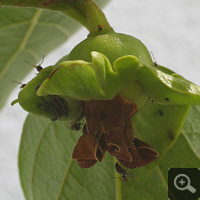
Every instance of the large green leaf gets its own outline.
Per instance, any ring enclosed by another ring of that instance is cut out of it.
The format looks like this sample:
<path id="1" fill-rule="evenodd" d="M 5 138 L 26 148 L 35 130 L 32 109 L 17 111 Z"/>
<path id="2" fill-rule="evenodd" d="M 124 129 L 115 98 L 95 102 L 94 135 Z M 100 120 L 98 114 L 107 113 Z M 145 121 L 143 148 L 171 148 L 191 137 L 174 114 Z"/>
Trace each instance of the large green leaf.
<path id="1" fill-rule="evenodd" d="M 64 42 L 71 36 L 75 33 L 80 26 L 77 22 L 60 12 L 53 11 L 40 9 L 31 8 L 13 7 L 6 7 L 0 6 L 0 110 L 5 103 L 10 93 L 16 86 L 12 81 L 16 81 L 20 82 L 33 68 L 28 64 L 23 61 L 27 61 L 34 65 L 40 61 L 44 55 L 46 55 L 51 51 L 60 45 Z M 18 5 L 17 1 L 0 1 L 2 5 L 6 4 L 11 5 Z M 109 1 L 107 0 L 96 0 L 97 3 L 102 7 Z M 76 11 L 73 10 L 70 12 L 71 16 L 76 15 Z"/>
<path id="2" fill-rule="evenodd" d="M 0 108 L 3 106 L 7 99 L 9 94 L 16 85 L 11 82 L 14 81 L 21 81 L 33 68 L 28 64 L 23 61 L 28 61 L 33 64 L 36 64 L 42 57 L 55 48 L 60 45 L 65 41 L 78 29 L 79 25 L 68 17 L 64 15 L 59 12 L 54 12 L 47 10 L 39 10 L 28 8 L 5 7 L 1 7 L 0 10 L 0 48 L 1 46 L 0 55 Z"/>
<path id="3" fill-rule="evenodd" d="M 155 150 L 159 152 L 159 158 L 147 167 L 152 167 L 160 161 L 169 149 L 176 141 L 179 136 L 184 122 L 186 118 L 190 108 L 190 106 L 184 105 L 165 105 L 157 104 L 150 99 L 141 110 L 137 114 L 133 116 L 132 120 L 133 126 L 135 130 L 136 136 L 140 139 L 149 143 Z"/>
<path id="4" fill-rule="evenodd" d="M 73 149 L 80 135 L 80 132 L 71 131 L 65 122 L 51 122 L 50 120 L 29 115 L 26 121 L 23 132 L 19 156 L 19 165 L 21 181 L 25 195 L 28 200 L 42 200 L 46 199 L 50 200 L 63 199 L 98 199 L 100 195 L 104 200 L 113 199 L 115 195 L 114 184 L 115 180 L 111 179 L 114 177 L 114 173 L 113 169 L 114 165 L 113 159 L 107 156 L 107 159 L 103 162 L 90 169 L 80 169 L 77 162 L 73 161 L 71 157 Z"/>
<path id="5" fill-rule="evenodd" d="M 140 168 L 134 169 L 132 174 L 135 178 L 124 184 L 120 179 L 115 178 L 117 175 L 114 169 L 115 159 L 108 154 L 106 154 L 104 161 L 96 164 L 92 167 L 88 169 L 81 169 L 75 161 L 71 159 L 73 149 L 77 141 L 81 134 L 80 132 L 71 131 L 65 122 L 51 122 L 50 120 L 29 115 L 25 123 L 21 143 L 19 157 L 19 167 L 22 186 L 27 200 L 42 200 L 46 199 L 50 200 L 93 199 L 103 200 L 112 199 L 121 199 L 154 200 L 167 199 L 167 181 L 168 169 L 171 167 L 200 167 L 200 140 L 196 138 L 200 138 L 200 127 L 199 123 L 200 113 L 200 106 L 192 106 L 189 114 L 182 129 L 183 122 L 188 112 L 189 107 L 163 106 L 153 103 L 150 99 L 143 109 L 132 119 L 135 126 L 135 130 L 137 137 L 147 142 L 155 148 L 160 154 L 160 158 L 148 166 Z M 172 120 L 168 117 L 173 114 Z M 170 132 L 166 131 L 170 128 Z M 145 131 L 149 129 L 149 133 Z M 167 125 L 163 126 L 164 122 Z"/>

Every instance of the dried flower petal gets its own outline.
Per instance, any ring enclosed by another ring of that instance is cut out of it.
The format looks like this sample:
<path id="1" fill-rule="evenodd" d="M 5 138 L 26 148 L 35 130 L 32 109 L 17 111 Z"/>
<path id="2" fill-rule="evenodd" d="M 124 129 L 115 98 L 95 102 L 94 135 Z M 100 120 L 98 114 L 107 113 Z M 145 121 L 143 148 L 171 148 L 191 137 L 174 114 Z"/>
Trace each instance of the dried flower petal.
<path id="1" fill-rule="evenodd" d="M 95 153 L 97 146 L 97 142 L 94 134 L 90 132 L 85 131 L 86 129 L 84 126 L 83 130 L 83 134 L 79 139 L 76 146 L 75 146 L 72 157 L 73 158 L 77 161 L 79 162 L 80 167 L 86 168 L 90 167 L 96 163 L 97 162 L 96 158 Z"/>
<path id="2" fill-rule="evenodd" d="M 110 136 L 108 144 L 108 151 L 111 155 L 117 157 L 115 158 L 126 160 L 124 161 L 130 162 L 132 161 L 132 157 L 128 149 L 125 138 L 124 137 L 122 130 L 119 127 L 115 129 L 115 133 L 114 131 Z"/>
<path id="3" fill-rule="evenodd" d="M 121 96 L 122 95 L 116 95 L 113 99 L 109 100 L 83 101 L 83 104 L 85 109 L 86 117 L 86 124 L 83 130 L 83 135 L 79 139 L 77 144 L 74 150 L 72 157 L 79 162 L 80 167 L 88 168 L 95 164 L 97 161 L 100 162 L 103 160 L 105 151 L 108 150 L 109 153 L 117 158 L 121 164 L 128 168 L 134 168 L 143 166 L 153 161 L 158 155 L 158 154 L 151 146 L 144 142 L 136 138 L 133 127 L 131 121 L 132 116 L 137 112 L 137 107 L 134 102 Z"/>
<path id="4" fill-rule="evenodd" d="M 136 137 L 129 147 L 129 151 L 131 154 L 132 158 L 132 162 L 128 162 L 124 160 L 120 159 L 117 158 L 121 164 L 128 168 L 134 169 L 133 168 L 141 167 L 148 164 L 157 158 L 159 154 L 148 144 L 142 141 L 137 138 Z"/>

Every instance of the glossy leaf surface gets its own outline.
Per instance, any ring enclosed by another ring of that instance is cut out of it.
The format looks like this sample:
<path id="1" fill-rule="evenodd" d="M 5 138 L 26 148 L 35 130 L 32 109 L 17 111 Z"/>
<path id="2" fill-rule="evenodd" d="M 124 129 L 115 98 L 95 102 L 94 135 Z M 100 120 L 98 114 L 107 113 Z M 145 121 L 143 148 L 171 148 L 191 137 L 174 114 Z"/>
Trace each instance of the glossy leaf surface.
<path id="1" fill-rule="evenodd" d="M 133 56 L 124 56 L 116 60 L 112 66 L 106 56 L 97 52 L 92 52 L 92 62 L 89 63 L 84 61 L 67 61 L 60 64 L 42 84 L 37 92 L 38 95 L 41 96 L 52 94 L 57 95 L 66 95 L 72 98 L 79 100 L 102 99 L 111 99 L 122 89 L 129 83 L 136 79 L 136 72 L 139 68 L 139 64 L 137 58 Z"/>
<path id="2" fill-rule="evenodd" d="M 36 64 L 45 55 L 68 39 L 79 27 L 77 23 L 73 21 L 68 17 L 58 12 L 54 12 L 46 10 L 38 10 L 29 8 L 7 7 L 0 7 L 0 44 L 1 48 L 0 53 L 0 108 L 3 106 L 6 101 L 9 94 L 16 86 L 12 81 L 20 81 L 34 68 L 25 62 L 26 60 L 32 64 Z"/>
<path id="3" fill-rule="evenodd" d="M 191 105 L 199 105 L 200 103 L 200 87 L 183 78 L 183 77 L 177 74 L 173 73 L 171 74 L 169 69 L 168 72 L 169 73 L 165 73 L 152 67 L 144 66 L 143 66 L 139 69 L 138 74 L 139 80 L 147 92 L 150 97 L 155 101 L 159 103 L 166 104 L 170 104 Z"/>
<path id="4" fill-rule="evenodd" d="M 137 57 L 130 55 L 123 56 L 116 59 L 112 65 L 107 57 L 100 53 L 94 51 L 91 52 L 92 60 L 91 62 L 86 62 L 81 60 L 67 61 L 60 64 L 42 84 L 37 93 L 39 96 L 50 95 L 67 95 L 71 98 L 79 100 L 104 99 L 112 99 L 121 90 L 124 96 L 130 98 L 138 105 L 137 101 L 143 98 L 143 93 L 146 93 L 154 101 L 161 104 L 178 105 L 200 105 L 200 87 L 183 78 L 182 76 L 174 73 L 166 68 L 162 67 L 161 70 L 145 65 L 141 65 Z M 124 88 L 127 92 L 123 92 Z M 130 87 L 131 84 L 135 84 L 134 85 Z M 136 94 L 140 92 L 140 95 Z"/>
<path id="5" fill-rule="evenodd" d="M 45 199 L 56 200 L 60 199 L 65 200 L 76 198 L 81 199 L 118 199 L 122 199 L 153 200 L 167 199 L 167 176 L 168 168 L 173 167 L 199 167 L 200 163 L 200 144 L 198 139 L 200 134 L 199 122 L 200 114 L 200 110 L 199 106 L 192 106 L 189 114 L 182 129 L 182 123 L 176 120 L 179 115 L 186 117 L 189 107 L 187 106 L 178 108 L 166 106 L 166 111 L 163 106 L 158 105 L 149 101 L 141 111 L 141 114 L 133 118 L 133 123 L 137 137 L 144 140 L 152 145 L 160 154 L 160 158 L 157 162 L 153 163 L 148 166 L 134 169 L 131 175 L 137 178 L 129 179 L 129 182 L 124 184 L 120 179 L 113 177 L 119 177 L 119 174 L 115 172 L 114 168 L 115 160 L 108 154 L 105 155 L 104 161 L 88 169 L 81 169 L 76 161 L 71 159 L 73 149 L 77 141 L 80 136 L 80 132 L 71 131 L 67 125 L 63 122 L 50 122 L 50 120 L 29 115 L 25 124 L 20 148 L 19 161 L 20 176 L 25 195 L 27 200 L 41 200 Z M 167 117 L 167 109 L 172 114 L 179 113 L 172 119 L 167 122 L 166 126 L 161 128 L 163 117 Z M 174 127 L 174 133 L 168 133 L 169 127 Z M 153 118 L 145 117 L 146 113 L 155 117 Z M 160 117 L 158 109 L 165 114 Z M 149 126 L 149 130 L 146 137 L 142 134 L 147 131 Z M 154 106 L 148 106 L 151 104 L 155 104 Z"/>
<path id="6" fill-rule="evenodd" d="M 54 1 L 46 2 L 48 1 L 19 1 L 21 0 L 6 1 L 2 0 L 0 9 L 0 48 L 1 46 L 0 55 L 0 110 L 5 103 L 10 93 L 17 85 L 11 81 L 16 81 L 21 82 L 24 77 L 34 68 L 24 62 L 27 61 L 34 65 L 40 61 L 44 55 L 46 55 L 64 42 L 76 32 L 80 26 L 77 22 L 60 12 L 33 8 L 24 8 L 20 6 L 37 7 L 37 2 L 41 3 L 41 8 L 49 8 L 46 3 L 52 4 Z M 74 19 L 81 20 L 83 16 L 77 15 L 77 11 L 73 9 L 69 10 L 69 16 L 74 17 Z M 107 0 L 96 1 L 101 8 L 109 1 Z M 61 5 L 57 1 L 56 4 Z M 61 6 L 63 10 L 66 8 Z M 85 17 L 84 20 L 88 23 Z M 55 8 L 54 10 L 60 10 Z M 6 7 L 11 6 L 13 7 Z"/>

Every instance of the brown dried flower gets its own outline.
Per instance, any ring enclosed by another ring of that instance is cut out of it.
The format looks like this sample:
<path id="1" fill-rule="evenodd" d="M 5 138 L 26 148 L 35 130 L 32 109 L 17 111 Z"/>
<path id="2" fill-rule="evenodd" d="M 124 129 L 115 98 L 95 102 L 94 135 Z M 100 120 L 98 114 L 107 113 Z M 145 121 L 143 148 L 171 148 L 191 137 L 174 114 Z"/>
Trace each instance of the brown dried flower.
<path id="1" fill-rule="evenodd" d="M 84 168 L 88 168 L 94 165 L 97 161 L 100 162 L 103 160 L 106 149 L 111 155 L 116 157 L 121 164 L 126 167 L 132 169 L 138 167 L 144 166 L 151 162 L 158 157 L 158 153 L 148 144 L 142 141 L 135 137 L 134 130 L 131 121 L 132 116 L 138 111 L 137 107 L 134 102 L 121 96 L 122 95 L 116 95 L 113 99 L 109 100 L 105 100 L 85 101 L 83 103 L 85 109 L 86 117 L 86 123 L 83 129 L 83 135 L 79 139 L 77 144 L 74 149 L 72 157 L 73 158 L 78 161 L 80 167 Z"/>

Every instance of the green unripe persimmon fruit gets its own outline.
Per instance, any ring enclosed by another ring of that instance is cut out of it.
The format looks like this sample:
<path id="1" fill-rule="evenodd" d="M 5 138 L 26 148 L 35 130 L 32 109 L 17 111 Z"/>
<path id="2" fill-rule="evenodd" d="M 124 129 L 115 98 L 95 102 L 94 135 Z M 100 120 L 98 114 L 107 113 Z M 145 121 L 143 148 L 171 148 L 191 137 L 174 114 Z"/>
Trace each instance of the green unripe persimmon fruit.
<path id="1" fill-rule="evenodd" d="M 89 62 L 91 61 L 91 53 L 92 51 L 96 51 L 106 55 L 112 65 L 114 61 L 120 57 L 127 55 L 132 55 L 138 58 L 139 61 L 141 65 L 153 66 L 153 63 L 150 55 L 149 52 L 146 47 L 141 41 L 134 37 L 129 35 L 118 33 L 113 32 L 109 32 L 105 34 L 101 34 L 94 37 L 89 37 L 80 43 L 73 49 L 69 55 L 69 60 L 83 60 Z"/>
<path id="2" fill-rule="evenodd" d="M 86 39 L 80 43 L 73 49 L 69 55 L 68 60 L 83 60 L 89 62 L 91 61 L 91 52 L 94 51 L 99 52 L 105 55 L 109 60 L 112 65 L 116 59 L 126 55 L 131 55 L 137 57 L 140 65 L 146 65 L 152 67 L 154 66 L 151 56 L 145 45 L 138 39 L 132 36 L 120 33 L 112 32 L 107 33 L 94 36 L 90 36 Z M 134 101 L 140 110 L 144 104 L 148 100 L 148 96 L 139 81 L 134 81 L 121 91 L 119 93 L 125 97 L 130 99 Z M 134 91 L 134 93 L 130 93 L 130 91 Z"/>

